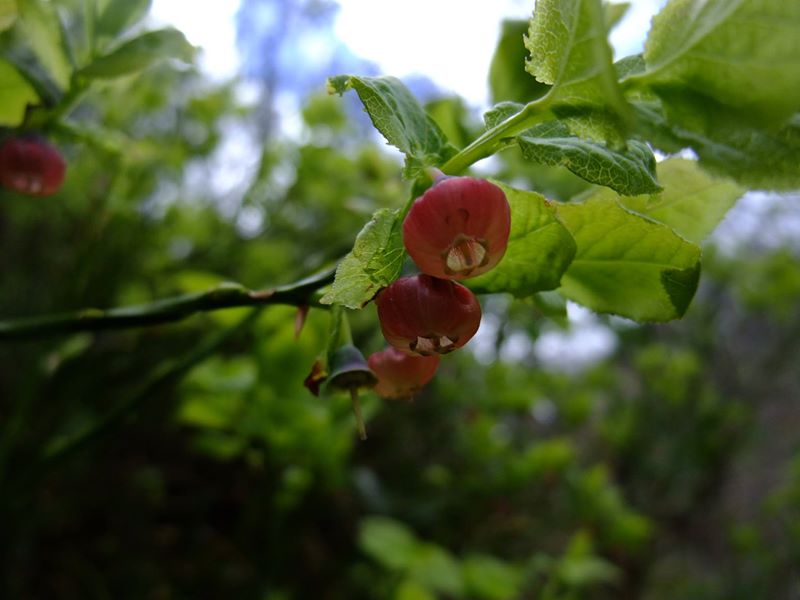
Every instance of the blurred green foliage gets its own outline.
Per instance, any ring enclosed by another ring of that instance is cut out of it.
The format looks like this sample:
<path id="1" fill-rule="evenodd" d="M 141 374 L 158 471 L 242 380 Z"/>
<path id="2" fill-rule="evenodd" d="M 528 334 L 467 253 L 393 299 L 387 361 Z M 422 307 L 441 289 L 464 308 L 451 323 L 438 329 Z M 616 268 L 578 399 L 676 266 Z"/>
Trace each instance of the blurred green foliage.
<path id="1" fill-rule="evenodd" d="M 611 354 L 581 368 L 566 354 L 558 364 L 545 363 L 534 350 L 537 339 L 572 328 L 551 296 L 532 302 L 486 298 L 482 350 L 446 356 L 436 379 L 412 404 L 363 399 L 370 440 L 357 442 L 347 397 L 312 397 L 302 382 L 327 341 L 328 312 L 313 309 L 298 337 L 292 307 L 269 307 L 238 329 L 249 309 L 218 311 L 171 325 L 0 345 L 0 598 L 238 598 L 568 600 L 606 598 L 788 600 L 800 594 L 800 414 L 798 410 L 800 309 L 797 248 L 724 255 L 707 248 L 705 282 L 683 322 L 669 325 L 636 325 L 617 319 L 601 319 L 618 343 Z M 72 117 L 72 129 L 52 131 L 69 160 L 68 182 L 56 197 L 34 200 L 0 189 L 0 314 L 6 317 L 144 302 L 233 280 L 255 288 L 289 282 L 332 263 L 348 250 L 357 232 L 375 208 L 401 206 L 409 191 L 400 178 L 400 163 L 368 140 L 356 143 L 338 102 L 322 96 L 307 100 L 299 139 L 252 140 L 252 115 L 228 85 L 211 85 L 195 72 L 163 65 L 92 89 Z M 586 188 L 566 172 L 528 166 L 504 154 L 500 174 L 565 200 Z M 454 141 L 479 128 L 457 100 L 432 106 L 432 113 Z M 368 352 L 382 346 L 373 308 L 352 315 L 353 339 Z M 248 148 L 243 178 L 222 189 L 215 184 L 232 144 Z M 180 358 L 228 330 L 217 350 L 178 370 Z M 75 451 L 59 454 L 65 442 L 89 430 L 96 433 Z"/>

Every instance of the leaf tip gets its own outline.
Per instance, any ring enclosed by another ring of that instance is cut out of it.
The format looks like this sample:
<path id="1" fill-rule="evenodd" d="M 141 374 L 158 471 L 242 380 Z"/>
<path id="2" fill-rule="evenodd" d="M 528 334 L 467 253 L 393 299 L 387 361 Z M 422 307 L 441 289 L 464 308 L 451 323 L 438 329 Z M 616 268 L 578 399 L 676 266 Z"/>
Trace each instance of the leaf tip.
<path id="1" fill-rule="evenodd" d="M 329 95 L 337 94 L 341 97 L 351 86 L 351 75 L 338 75 L 327 78 L 326 90 Z"/>

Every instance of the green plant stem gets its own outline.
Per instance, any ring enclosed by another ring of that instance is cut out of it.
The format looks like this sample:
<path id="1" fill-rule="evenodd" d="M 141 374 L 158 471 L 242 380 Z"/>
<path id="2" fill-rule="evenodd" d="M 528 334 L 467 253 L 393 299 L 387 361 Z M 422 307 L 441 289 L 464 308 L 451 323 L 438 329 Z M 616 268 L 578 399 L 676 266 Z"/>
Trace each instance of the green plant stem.
<path id="1" fill-rule="evenodd" d="M 355 419 L 359 438 L 363 441 L 367 440 L 367 434 L 361 410 L 360 402 L 358 394 L 358 387 L 351 387 L 349 391 L 350 392 L 351 404 Z"/>
<path id="2" fill-rule="evenodd" d="M 238 284 L 225 284 L 204 292 L 179 296 L 141 305 L 108 309 L 104 310 L 91 308 L 66 313 L 0 321 L 0 341 L 23 340 L 84 331 L 131 328 L 179 321 L 197 313 L 235 307 L 258 306 L 277 304 L 300 306 L 320 306 L 318 290 L 333 281 L 335 270 L 331 269 L 288 285 L 254 292 Z"/>
<path id="3" fill-rule="evenodd" d="M 83 0 L 83 17 L 85 41 L 89 56 L 89 60 L 93 59 L 95 55 L 95 23 L 96 19 L 95 6 L 95 2 L 88 0 Z"/>
<path id="4" fill-rule="evenodd" d="M 503 145 L 505 140 L 513 137 L 541 122 L 555 118 L 550 111 L 553 96 L 549 94 L 541 98 L 526 104 L 523 109 L 484 133 L 441 166 L 441 170 L 447 174 L 454 175 L 460 173 L 476 162 L 493 154 Z"/>

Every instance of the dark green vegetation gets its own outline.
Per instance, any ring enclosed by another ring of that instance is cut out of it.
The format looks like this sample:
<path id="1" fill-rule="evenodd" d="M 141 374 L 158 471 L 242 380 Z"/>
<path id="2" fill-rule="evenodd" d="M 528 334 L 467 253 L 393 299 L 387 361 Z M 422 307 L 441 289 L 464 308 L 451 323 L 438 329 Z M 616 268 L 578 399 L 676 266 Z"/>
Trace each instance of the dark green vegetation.
<path id="1" fill-rule="evenodd" d="M 377 213 L 348 263 L 360 286 L 343 287 L 357 305 L 404 268 L 396 217 L 424 183 L 401 180 L 402 165 L 352 128 L 339 97 L 315 96 L 305 103 L 303 141 L 269 138 L 254 149 L 253 176 L 226 194 L 215 191 L 212 166 L 227 126 L 254 130 L 252 112 L 238 105 L 232 90 L 154 57 L 192 57 L 176 31 L 122 43 L 116 36 L 146 12 L 148 2 L 62 2 L 64 29 L 46 16 L 49 2 L 21 0 L 19 15 L 0 2 L 0 68 L 3 135 L 21 126 L 37 128 L 60 147 L 69 165 L 63 190 L 46 199 L 0 191 L 0 457 L 0 598 L 516 599 L 789 600 L 800 594 L 800 343 L 800 261 L 797 247 L 773 244 L 781 219 L 763 220 L 758 242 L 724 254 L 706 241 L 697 292 L 700 245 L 740 193 L 735 184 L 707 173 L 736 175 L 741 185 L 784 190 L 798 187 L 796 64 L 778 58 L 797 54 L 797 10 L 792 2 L 710 2 L 694 22 L 683 14 L 698 2 L 674 1 L 645 55 L 615 66 L 621 85 L 601 67 L 603 29 L 540 41 L 587 40 L 590 47 L 570 48 L 569 70 L 556 60 L 528 65 L 550 87 L 534 85 L 518 59 L 526 50 L 504 40 L 492 65 L 495 101 L 534 102 L 534 110 L 505 102 L 486 114 L 489 131 L 543 115 L 550 118 L 512 137 L 496 136 L 465 116 L 459 99 L 438 101 L 423 119 L 394 79 L 338 78 L 331 85 L 367 94 L 393 89 L 422 131 L 436 121 L 438 135 L 417 137 L 394 127 L 392 135 L 407 152 L 405 172 L 413 177 L 431 165 L 464 165 L 485 151 L 501 150 L 495 179 L 506 187 L 512 210 L 512 240 L 503 263 L 473 284 L 481 295 L 487 330 L 476 354 L 465 348 L 442 358 L 438 374 L 412 404 L 362 397 L 370 439 L 358 442 L 346 394 L 312 395 L 302 383 L 330 339 L 330 311 L 314 304 L 331 279 L 328 270 L 350 251 L 361 228 Z M 599 317 L 619 341 L 612 354 L 583 369 L 567 354 L 556 368 L 531 350 L 530 342 L 566 327 L 563 295 L 594 308 L 648 320 L 683 319 L 659 325 Z M 730 21 L 775 22 L 791 34 L 749 50 L 725 72 L 726 81 L 741 83 L 736 95 L 691 62 L 683 67 L 673 53 L 688 43 L 667 37 L 665 23 L 698 23 L 713 33 L 696 52 L 706 56 L 732 46 L 723 26 Z M 585 28 L 598 2 L 543 2 L 529 40 L 560 23 Z M 366 354 L 384 347 L 373 302 L 349 316 L 352 341 Z M 645 140 L 668 152 L 691 146 L 709 172 L 682 158 L 655 164 Z M 94 310 L 139 305 L 119 323 Z M 296 338 L 296 304 L 314 303 Z M 622 148 L 611 141 L 619 125 L 634 137 Z M 87 6 L 98 9 L 90 22 L 81 17 Z M 252 306 L 193 313 L 232 304 Z M 796 206 L 796 192 L 778 200 Z"/>

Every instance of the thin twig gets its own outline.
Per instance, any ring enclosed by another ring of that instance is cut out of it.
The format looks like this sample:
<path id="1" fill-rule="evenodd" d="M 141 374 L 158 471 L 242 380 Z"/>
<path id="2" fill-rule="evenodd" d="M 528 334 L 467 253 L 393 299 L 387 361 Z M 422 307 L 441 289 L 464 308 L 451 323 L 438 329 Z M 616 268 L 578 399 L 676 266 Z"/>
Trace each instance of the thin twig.
<path id="1" fill-rule="evenodd" d="M 238 284 L 224 284 L 204 292 L 179 296 L 141 305 L 107 309 L 90 308 L 66 313 L 0 321 L 0 341 L 23 340 L 84 331 L 93 331 L 139 327 L 179 321 L 197 313 L 235 307 L 258 306 L 277 304 L 300 306 L 318 305 L 318 291 L 333 281 L 335 270 L 328 270 L 288 285 L 257 291 L 250 290 Z"/>

